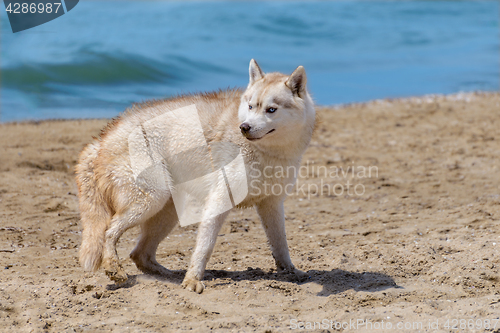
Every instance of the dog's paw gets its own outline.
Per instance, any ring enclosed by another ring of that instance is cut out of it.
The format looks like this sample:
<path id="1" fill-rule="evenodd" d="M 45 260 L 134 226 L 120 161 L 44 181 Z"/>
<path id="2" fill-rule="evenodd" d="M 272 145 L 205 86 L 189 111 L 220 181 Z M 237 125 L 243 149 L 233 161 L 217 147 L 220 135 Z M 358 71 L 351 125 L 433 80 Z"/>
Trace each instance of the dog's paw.
<path id="1" fill-rule="evenodd" d="M 104 268 L 105 272 L 109 279 L 117 283 L 122 283 L 126 281 L 127 281 L 128 277 L 127 275 L 119 263 L 114 260 L 105 260 L 103 263 Z"/>
<path id="2" fill-rule="evenodd" d="M 144 273 L 154 275 L 163 276 L 167 276 L 170 272 L 164 267 L 154 260 L 144 260 L 140 257 L 132 257 L 132 254 L 131 257 L 134 262 L 139 270 L 140 270 Z"/>
<path id="3" fill-rule="evenodd" d="M 121 269 L 119 270 L 112 270 L 114 271 L 106 270 L 105 272 L 109 279 L 117 283 L 121 283 L 126 282 L 128 278 L 127 274 Z"/>
<path id="4" fill-rule="evenodd" d="M 308 279 L 309 278 L 309 274 L 306 272 L 302 271 L 298 269 L 294 269 L 293 272 L 293 273 L 299 282 L 302 282 Z"/>
<path id="5" fill-rule="evenodd" d="M 309 274 L 308 273 L 295 268 L 290 268 L 292 269 L 287 269 L 279 271 L 278 273 L 283 276 L 288 280 L 291 281 L 302 282 L 308 279 L 309 278 Z"/>
<path id="6" fill-rule="evenodd" d="M 193 291 L 199 294 L 200 294 L 204 291 L 205 287 L 203 283 L 200 281 L 196 279 L 188 278 L 189 279 L 184 279 L 184 281 L 182 283 L 182 287 L 188 290 Z"/>

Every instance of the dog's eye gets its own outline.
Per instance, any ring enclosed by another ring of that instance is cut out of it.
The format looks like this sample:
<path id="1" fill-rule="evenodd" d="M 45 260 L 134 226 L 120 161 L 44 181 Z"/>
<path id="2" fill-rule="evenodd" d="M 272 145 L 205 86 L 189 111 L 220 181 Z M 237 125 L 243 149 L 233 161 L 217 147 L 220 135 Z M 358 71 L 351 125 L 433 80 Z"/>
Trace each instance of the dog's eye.
<path id="1" fill-rule="evenodd" d="M 271 113 L 273 113 L 278 109 L 271 107 L 267 109 L 266 112 Z"/>
<path id="2" fill-rule="evenodd" d="M 250 111 L 252 108 L 252 106 L 250 104 L 249 107 Z"/>

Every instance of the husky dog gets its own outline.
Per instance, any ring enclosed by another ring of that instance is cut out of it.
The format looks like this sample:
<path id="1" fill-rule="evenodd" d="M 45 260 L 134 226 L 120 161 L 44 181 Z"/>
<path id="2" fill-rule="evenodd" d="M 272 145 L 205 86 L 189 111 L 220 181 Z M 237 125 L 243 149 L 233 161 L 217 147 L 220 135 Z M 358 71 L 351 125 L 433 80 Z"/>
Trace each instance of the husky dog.
<path id="1" fill-rule="evenodd" d="M 278 185 L 281 189 L 294 186 L 296 173 L 290 172 L 278 177 L 266 172 L 264 168 L 298 169 L 302 156 L 310 141 L 315 123 L 315 111 L 313 102 L 306 88 L 306 73 L 301 65 L 289 76 L 279 73 L 264 74 L 253 58 L 249 67 L 250 80 L 246 91 L 230 90 L 182 96 L 169 99 L 136 104 L 106 126 L 100 135 L 81 152 L 76 170 L 83 234 L 79 260 L 86 271 L 96 271 L 101 265 L 110 279 L 119 283 L 128 280 L 116 253 L 116 244 L 122 234 L 131 227 L 141 226 L 141 233 L 138 242 L 130 256 L 138 268 L 145 273 L 164 275 L 169 271 L 158 263 L 155 258 L 158 245 L 176 225 L 179 218 L 173 198 L 172 186 L 159 186 L 151 176 L 149 181 L 140 180 L 134 174 L 130 146 L 130 135 L 144 124 L 168 112 L 192 105 L 196 107 L 203 126 L 203 132 L 208 143 L 228 142 L 239 148 L 245 165 L 246 179 L 252 187 L 236 205 L 240 208 L 255 206 L 260 217 L 276 263 L 278 271 L 304 278 L 305 274 L 294 267 L 290 258 L 285 232 L 284 202 L 287 191 L 270 192 L 263 184 Z M 196 245 L 190 264 L 182 284 L 184 288 L 200 293 L 205 289 L 201 281 L 222 224 L 229 211 L 225 211 L 216 215 L 204 214 L 198 229 Z M 183 164 L 184 172 L 190 173 L 198 165 L 210 164 L 206 158 L 193 152 L 189 157 L 189 163 Z M 217 204 L 208 204 L 203 210 L 210 211 Z M 182 137 L 189 143 L 191 135 Z M 166 176 L 166 183 L 172 180 Z"/>

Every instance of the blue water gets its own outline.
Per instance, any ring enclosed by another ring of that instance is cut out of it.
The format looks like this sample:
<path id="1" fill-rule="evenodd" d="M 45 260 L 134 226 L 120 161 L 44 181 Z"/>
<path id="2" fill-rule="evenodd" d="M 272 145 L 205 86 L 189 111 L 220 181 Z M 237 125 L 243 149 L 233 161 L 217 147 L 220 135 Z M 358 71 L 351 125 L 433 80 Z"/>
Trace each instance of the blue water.
<path id="1" fill-rule="evenodd" d="M 499 1 L 419 1 L 251 2 L 207 2 L 81 1 L 72 11 L 53 21 L 13 35 L 4 10 L 1 15 L 0 100 L 1 114 L 0 121 L 55 118 L 113 117 L 132 103 L 152 98 L 161 98 L 183 93 L 246 85 L 248 81 L 248 62 L 254 57 L 265 71 L 280 71 L 290 73 L 297 65 L 304 65 L 308 75 L 308 85 L 317 103 L 325 105 L 364 101 L 371 99 L 476 90 L 499 90 Z"/>

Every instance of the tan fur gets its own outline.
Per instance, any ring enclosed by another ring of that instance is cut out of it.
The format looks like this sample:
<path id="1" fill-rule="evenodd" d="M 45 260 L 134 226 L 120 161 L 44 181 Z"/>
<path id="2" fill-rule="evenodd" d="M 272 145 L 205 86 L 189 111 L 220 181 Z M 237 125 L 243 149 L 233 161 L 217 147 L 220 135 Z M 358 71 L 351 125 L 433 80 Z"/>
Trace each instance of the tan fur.
<path id="1" fill-rule="evenodd" d="M 207 143 L 230 142 L 239 147 L 245 162 L 248 181 L 254 181 L 252 189 L 238 207 L 256 207 L 269 240 L 278 269 L 302 275 L 292 264 L 288 251 L 285 234 L 283 202 L 287 195 L 271 195 L 265 192 L 262 184 L 264 180 L 283 186 L 292 185 L 295 181 L 295 175 L 269 179 L 262 177 L 263 168 L 267 166 L 299 167 L 302 155 L 310 141 L 315 121 L 315 115 L 313 103 L 306 90 L 306 78 L 304 68 L 299 66 L 291 76 L 278 73 L 264 74 L 253 59 L 250 64 L 250 83 L 245 91 L 229 90 L 157 100 L 134 105 L 118 118 L 114 119 L 81 153 L 76 170 L 76 179 L 79 190 L 79 200 L 83 230 L 82 244 L 80 250 L 80 261 L 85 270 L 95 271 L 102 265 L 110 279 L 119 282 L 125 281 L 127 276 L 120 264 L 116 251 L 116 244 L 120 236 L 131 227 L 140 226 L 142 231 L 139 241 L 130 256 L 141 271 L 156 274 L 163 274 L 168 271 L 155 260 L 157 246 L 175 226 L 178 219 L 168 187 L 139 183 L 134 176 L 128 144 L 128 139 L 131 132 L 146 122 L 167 112 L 191 105 L 196 105 Z M 228 212 L 202 220 L 198 232 L 197 244 L 187 273 L 182 287 L 201 293 L 205 287 L 201 282 L 206 265 L 213 249 L 218 232 Z M 193 155 L 187 169 L 191 165 L 210 162 Z M 250 130 L 243 133 L 240 127 L 245 122 Z M 272 106 L 278 110 L 274 113 L 268 112 Z"/>

